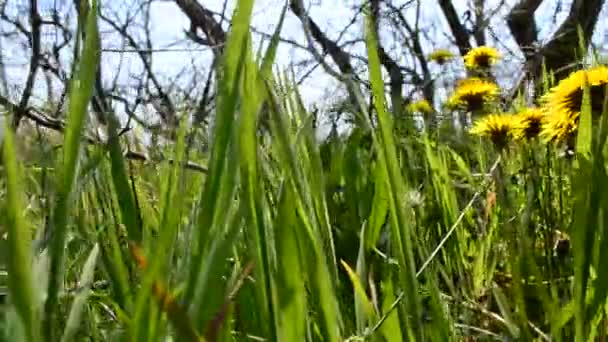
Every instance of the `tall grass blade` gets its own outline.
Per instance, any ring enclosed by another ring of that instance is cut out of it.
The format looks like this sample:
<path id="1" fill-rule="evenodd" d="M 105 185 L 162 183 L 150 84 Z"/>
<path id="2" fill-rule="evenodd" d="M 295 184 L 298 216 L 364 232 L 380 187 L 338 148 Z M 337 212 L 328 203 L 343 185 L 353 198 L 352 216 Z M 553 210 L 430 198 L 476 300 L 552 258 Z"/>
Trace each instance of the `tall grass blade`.
<path id="1" fill-rule="evenodd" d="M 380 164 L 385 173 L 388 184 L 390 203 L 391 233 L 394 243 L 394 251 L 401 268 L 399 272 L 400 284 L 404 288 L 405 294 L 404 302 L 407 308 L 401 315 L 402 323 L 408 331 L 408 340 L 423 340 L 420 306 L 414 259 L 414 250 L 412 242 L 412 235 L 408 212 L 409 208 L 405 208 L 400 197 L 406 193 L 406 186 L 400 171 L 393 134 L 393 126 L 392 121 L 387 112 L 384 94 L 384 84 L 381 73 L 376 34 L 373 25 L 373 20 L 369 15 L 366 19 L 366 42 L 369 61 L 369 70 L 375 108 L 377 112 L 380 135 L 376 141 L 376 147 L 378 151 Z"/>
<path id="2" fill-rule="evenodd" d="M 58 189 L 57 200 L 52 216 L 52 228 L 50 242 L 50 272 L 49 287 L 45 306 L 44 333 L 46 340 L 58 340 L 57 329 L 57 321 L 58 297 L 61 290 L 64 276 L 65 258 L 65 243 L 68 230 L 69 209 L 71 204 L 73 187 L 78 168 L 78 161 L 80 156 L 81 136 L 87 116 L 87 107 L 92 96 L 95 77 L 100 55 L 100 45 L 97 23 L 97 2 L 93 0 L 91 8 L 86 18 L 86 36 L 80 60 L 70 88 L 67 126 L 65 132 L 63 159 L 58 174 Z"/>
<path id="3" fill-rule="evenodd" d="M 584 72 L 584 78 L 583 97 L 577 136 L 576 152 L 581 157 L 590 158 L 593 134 L 592 127 L 591 98 L 589 82 L 587 74 Z"/>
<path id="4" fill-rule="evenodd" d="M 597 189 L 593 184 L 602 184 L 591 181 L 599 179 L 604 166 L 596 164 L 599 160 L 594 159 L 591 154 L 593 140 L 591 120 L 591 106 L 590 89 L 586 73 L 585 75 L 582 104 L 576 147 L 577 160 L 579 172 L 574 176 L 573 185 L 578 190 L 575 194 L 574 213 L 572 228 L 572 236 L 574 256 L 574 273 L 575 277 L 574 286 L 575 314 L 575 328 L 577 340 L 583 340 L 586 333 L 588 318 L 586 314 L 586 299 L 590 270 L 593 260 L 593 249 L 595 228 L 598 222 L 597 218 L 600 199 Z"/>
<path id="5" fill-rule="evenodd" d="M 272 69 L 276 56 L 280 41 L 281 36 L 280 36 L 283 26 L 288 7 L 286 2 L 282 10 L 276 27 L 270 40 L 270 42 L 263 59 L 260 68 L 260 75 L 265 79 L 271 75 Z"/>
<path id="6" fill-rule="evenodd" d="M 99 248 L 98 244 L 95 244 L 85 263 L 78 283 L 79 287 L 79 291 L 75 297 L 69 314 L 67 320 L 66 325 L 60 342 L 66 342 L 74 340 L 74 338 L 80 326 L 83 317 L 84 311 L 94 277 L 94 273 L 99 252 Z"/>
<path id="7" fill-rule="evenodd" d="M 152 286 L 152 292 L 162 311 L 166 312 L 168 319 L 172 324 L 175 329 L 178 336 L 187 341 L 201 341 L 202 339 L 192 323 L 184 307 L 178 303 L 177 299 L 166 287 L 161 281 L 155 280 Z M 130 244 L 130 250 L 131 254 L 134 258 L 139 266 L 144 270 L 148 270 L 149 264 L 140 247 L 135 244 Z M 138 335 L 131 333 L 131 339 L 137 339 Z M 146 323 L 143 323 L 144 326 L 150 326 Z M 140 324 L 137 321 L 133 324 Z M 152 337 L 147 336 L 148 340 Z"/>
<path id="8" fill-rule="evenodd" d="M 375 188 L 374 189 L 373 200 L 369 217 L 369 221 L 368 228 L 365 230 L 366 234 L 365 240 L 366 244 L 366 250 L 369 251 L 375 247 L 380 236 L 381 230 L 385 222 L 390 207 L 388 189 L 388 183 L 386 179 L 384 170 L 377 165 L 373 170 Z"/>
<path id="9" fill-rule="evenodd" d="M 283 341 L 306 341 L 306 322 L 307 318 L 306 303 L 306 293 L 305 282 L 302 276 L 305 269 L 302 265 L 304 254 L 300 247 L 302 243 L 298 238 L 298 225 L 295 211 L 292 205 L 294 198 L 290 187 L 284 186 L 279 194 L 277 218 L 275 222 L 275 245 L 277 256 L 277 268 L 275 276 L 275 286 L 277 306 L 278 330 L 278 340 Z"/>
<path id="10" fill-rule="evenodd" d="M 264 207 L 263 184 L 259 177 L 257 127 L 258 114 L 261 108 L 264 92 L 257 90 L 259 85 L 258 78 L 263 76 L 258 73 L 258 69 L 250 52 L 245 54 L 246 58 L 242 82 L 242 104 L 238 124 L 238 139 L 239 147 L 242 203 L 247 221 L 246 229 L 247 239 L 249 243 L 249 250 L 256 265 L 255 274 L 259 284 L 255 289 L 258 311 L 261 322 L 274 322 L 275 326 L 270 324 L 261 331 L 264 335 L 268 335 L 273 340 L 277 338 L 275 310 L 272 299 L 272 278 L 270 272 L 270 263 L 271 253 L 268 243 L 269 237 L 264 220 Z M 248 38 L 245 48 L 250 50 Z M 267 64 L 273 61 L 266 61 Z"/>
<path id="11" fill-rule="evenodd" d="M 200 281 L 207 281 L 202 276 L 205 263 L 211 261 L 205 259 L 205 253 L 209 252 L 206 247 L 213 236 L 215 227 L 223 227 L 225 223 L 227 210 L 232 204 L 237 170 L 238 150 L 232 145 L 235 132 L 233 128 L 236 118 L 235 114 L 240 97 L 241 76 L 245 58 L 247 54 L 246 49 L 242 49 L 247 43 L 253 1 L 238 1 L 234 12 L 233 25 L 229 34 L 218 73 L 218 82 L 217 107 L 212 136 L 213 138 L 208 166 L 208 172 L 200 202 L 200 207 L 197 222 L 197 245 L 190 269 L 189 278 L 184 299 L 190 306 L 190 312 L 195 321 L 212 313 L 201 315 L 203 306 L 214 307 L 202 302 L 202 293 L 207 290 Z"/>
<path id="12" fill-rule="evenodd" d="M 322 319 L 320 321 L 323 338 L 328 341 L 339 341 L 342 328 L 341 317 L 338 304 L 334 290 L 334 284 L 329 268 L 328 257 L 323 248 L 323 243 L 316 221 L 310 198 L 310 192 L 304 181 L 306 179 L 297 163 L 294 148 L 295 140 L 293 136 L 293 131 L 287 120 L 288 116 L 279 105 L 279 101 L 271 86 L 267 84 L 266 88 L 268 92 L 267 97 L 270 108 L 271 119 L 270 123 L 273 136 L 276 140 L 275 145 L 280 163 L 284 165 L 287 182 L 286 186 L 290 186 L 295 197 L 293 204 L 303 231 L 299 241 L 308 261 L 306 270 L 313 289 L 313 297 L 320 307 Z"/>
<path id="13" fill-rule="evenodd" d="M 131 308 L 131 298 L 128 269 L 119 242 L 118 228 L 116 223 L 111 220 L 108 222 L 101 217 L 105 211 L 99 209 L 100 213 L 93 215 L 92 223 L 101 228 L 101 230 L 96 238 L 101 250 L 100 257 L 104 266 L 104 270 L 108 277 L 112 288 L 113 297 L 119 306 L 124 310 Z M 104 208 L 108 206 L 106 199 L 103 194 L 107 193 L 108 186 L 104 187 L 97 179 L 111 179 L 111 175 L 106 162 L 100 169 L 99 176 L 93 178 L 93 183 L 92 192 L 89 197 L 91 205 L 100 208 Z"/>
<path id="14" fill-rule="evenodd" d="M 326 195 L 326 184 L 325 180 L 326 176 L 323 168 L 319 149 L 319 145 L 316 138 L 315 130 L 312 124 L 314 118 L 313 114 L 307 114 L 303 101 L 298 89 L 294 85 L 293 90 L 293 96 L 289 96 L 290 101 L 290 106 L 294 111 L 295 121 L 301 123 L 297 134 L 303 141 L 301 152 L 302 156 L 302 160 L 305 160 L 305 169 L 308 175 L 309 190 L 311 203 L 314 209 L 315 219 L 317 223 L 328 265 L 331 275 L 331 279 L 334 285 L 337 281 L 338 268 L 334 243 L 334 239 L 329 217 Z M 292 74 L 291 80 L 295 80 L 295 75 Z"/>
<path id="15" fill-rule="evenodd" d="M 108 142 L 107 146 L 109 150 L 112 180 L 120 211 L 120 218 L 127 231 L 129 241 L 141 242 L 143 234 L 140 210 L 136 203 L 135 194 L 132 190 L 132 185 L 129 179 L 122 150 L 119 140 L 119 130 L 120 130 L 118 118 L 111 112 L 108 119 Z"/>
<path id="16" fill-rule="evenodd" d="M 162 206 L 160 226 L 160 232 L 157 239 L 153 243 L 153 253 L 154 257 L 148 268 L 146 268 L 141 287 L 136 298 L 131 337 L 133 341 L 143 340 L 146 334 L 139 329 L 148 326 L 147 322 L 152 319 L 146 309 L 150 304 L 150 295 L 156 282 L 161 280 L 160 274 L 167 269 L 168 259 L 171 255 L 172 249 L 180 222 L 179 221 L 179 212 L 182 207 L 183 196 L 178 190 L 178 182 L 180 177 L 185 169 L 181 166 L 184 158 L 185 148 L 186 122 L 182 122 L 178 132 L 175 150 L 175 162 L 170 166 L 170 170 L 164 188 Z"/>
<path id="17" fill-rule="evenodd" d="M 371 302 L 367 296 L 365 289 L 358 274 L 343 260 L 341 260 L 341 264 L 349 277 L 355 293 L 355 310 L 357 314 L 358 333 L 363 334 L 368 321 L 370 321 L 376 318 L 375 310 Z"/>
<path id="18" fill-rule="evenodd" d="M 6 206 L 5 210 L 8 239 L 7 248 L 8 295 L 20 321 L 28 342 L 40 341 L 40 329 L 38 317 L 38 303 L 34 289 L 34 276 L 32 272 L 34 266 L 32 252 L 32 237 L 24 216 L 25 210 L 22 196 L 23 192 L 21 176 L 22 170 L 17 159 L 14 136 L 9 118 L 11 116 L 7 116 L 5 121 L 3 145 L 3 162 L 6 174 Z"/>
<path id="19" fill-rule="evenodd" d="M 598 258 L 595 264 L 596 269 L 599 269 L 608 262 L 608 218 L 605 213 L 608 203 L 608 198 L 606 190 L 600 190 L 601 202 L 601 215 L 597 231 L 602 236 L 596 240 L 599 251 Z M 608 292 L 608 273 L 600 271 L 592 284 L 593 296 L 593 300 L 589 308 L 589 314 L 593 315 L 599 313 L 605 312 L 604 307 L 606 303 Z M 608 136 L 608 87 L 605 93 L 599 128 L 597 147 L 594 149 L 598 164 L 604 165 L 602 154 L 606 147 L 606 140 Z M 600 188 L 608 180 L 607 178 L 602 179 L 597 179 L 594 181 L 600 181 Z"/>

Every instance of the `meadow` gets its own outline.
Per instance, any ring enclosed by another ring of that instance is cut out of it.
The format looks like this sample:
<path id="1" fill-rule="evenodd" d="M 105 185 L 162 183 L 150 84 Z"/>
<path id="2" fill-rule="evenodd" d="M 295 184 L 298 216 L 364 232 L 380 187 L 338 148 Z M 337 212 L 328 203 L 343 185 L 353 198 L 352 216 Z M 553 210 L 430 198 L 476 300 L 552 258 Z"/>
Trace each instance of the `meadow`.
<path id="1" fill-rule="evenodd" d="M 557 83 L 547 73 L 536 105 L 519 96 L 500 102 L 500 88 L 492 81 L 491 66 L 500 53 L 491 47 L 477 48 L 463 60 L 473 76 L 455 85 L 453 93 L 441 108 L 422 102 L 392 106 L 385 91 L 371 20 L 365 25 L 371 94 L 367 94 L 354 82 L 346 80 L 352 107 L 352 126 L 345 135 L 333 130 L 322 143 L 316 139 L 314 116 L 304 105 L 291 73 L 273 67 L 281 24 L 265 50 L 253 51 L 249 29 L 253 0 L 240 0 L 234 18 L 217 82 L 217 103 L 208 153 L 198 151 L 196 129 L 182 119 L 174 142 L 161 147 L 166 161 L 142 163 L 128 159 L 118 117 L 108 114 L 108 138 L 105 144 L 90 144 L 83 138 L 99 55 L 99 35 L 96 15 L 84 15 L 80 28 L 86 32 L 70 90 L 66 126 L 58 144 L 49 144 L 42 134 L 25 138 L 14 134 L 8 114 L 2 143 L 0 247 L 0 337 L 7 341 L 569 341 L 605 340 L 608 333 L 608 274 L 600 271 L 608 256 L 608 176 L 606 163 L 608 68 L 595 63 L 592 55 L 588 64 Z M 459 112 L 463 120 L 416 123 L 414 115 L 423 119 L 439 111 L 446 119 Z M 429 57 L 441 64 L 454 57 L 444 51 Z M 26 159 L 16 148 L 25 141 L 29 152 Z M 95 2 L 88 13 L 96 13 Z"/>

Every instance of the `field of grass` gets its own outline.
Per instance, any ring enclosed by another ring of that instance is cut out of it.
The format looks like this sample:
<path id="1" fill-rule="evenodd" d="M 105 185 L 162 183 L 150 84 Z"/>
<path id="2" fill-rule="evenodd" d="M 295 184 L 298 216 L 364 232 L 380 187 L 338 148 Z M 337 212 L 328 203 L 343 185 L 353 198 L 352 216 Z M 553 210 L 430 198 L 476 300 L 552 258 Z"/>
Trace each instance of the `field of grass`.
<path id="1" fill-rule="evenodd" d="M 10 116 L 4 131 L 0 185 L 0 341 L 413 341 L 504 340 L 543 341 L 602 340 L 608 333 L 608 274 L 600 270 L 608 261 L 608 177 L 606 166 L 607 115 L 595 115 L 598 92 L 585 85 L 573 153 L 564 153 L 563 146 L 537 138 L 493 146 L 493 140 L 440 126 L 436 134 L 404 134 L 410 123 L 393 112 L 387 102 L 371 23 L 366 32 L 373 107 L 354 83 L 349 86 L 350 98 L 357 100 L 353 128 L 347 136 L 332 135 L 320 145 L 316 141 L 312 115 L 306 111 L 290 74 L 273 69 L 278 34 L 263 52 L 252 51 L 248 27 L 254 0 L 241 0 L 236 10 L 217 86 L 218 97 L 209 153 L 198 153 L 192 127 L 182 122 L 175 142 L 163 151 L 174 163 L 138 164 L 125 158 L 117 118 L 109 116 L 109 140 L 105 146 L 87 145 L 81 139 L 99 56 L 96 16 L 88 15 L 81 25 L 87 32 L 70 92 L 66 128 L 61 147 L 51 150 L 46 143 L 28 147 L 39 151 L 32 160 L 24 160 L 15 152 L 18 138 L 10 130 Z M 181 167 L 186 159 L 206 166 L 206 173 Z"/>

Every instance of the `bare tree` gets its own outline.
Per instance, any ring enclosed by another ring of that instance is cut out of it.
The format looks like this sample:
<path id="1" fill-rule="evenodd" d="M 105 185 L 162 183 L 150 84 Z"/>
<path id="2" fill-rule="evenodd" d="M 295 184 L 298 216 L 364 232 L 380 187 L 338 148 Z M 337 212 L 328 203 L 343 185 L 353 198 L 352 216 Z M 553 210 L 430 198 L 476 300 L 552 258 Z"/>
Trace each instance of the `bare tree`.
<path id="1" fill-rule="evenodd" d="M 298 51 L 299 60 L 293 60 L 292 65 L 299 74 L 299 81 L 324 73 L 342 82 L 347 79 L 357 81 L 364 89 L 368 87 L 363 33 L 362 29 L 365 13 L 370 10 L 379 39 L 378 54 L 388 79 L 387 86 L 395 114 L 402 113 L 402 102 L 415 98 L 424 98 L 433 103 L 445 84 L 437 81 L 444 75 L 427 57 L 435 48 L 452 46 L 463 56 L 474 46 L 502 44 L 507 36 L 513 41 L 513 57 L 521 59 L 521 72 L 526 74 L 528 80 L 538 80 L 543 63 L 559 79 L 580 61 L 578 27 L 583 34 L 583 47 L 588 49 L 605 0 L 575 0 L 560 10 L 568 15 L 550 37 L 539 37 L 538 26 L 532 19 L 544 0 L 470 0 L 464 9 L 462 3 L 451 0 L 377 0 L 357 2 L 346 8 L 349 15 L 343 27 L 329 27 L 312 15 L 311 8 L 315 3 L 302 0 L 264 0 L 278 6 L 288 5 L 291 18 L 300 22 L 300 30 L 295 36 L 284 33 L 280 39 L 282 45 Z M 138 125 L 150 132 L 170 139 L 180 120 L 187 119 L 200 126 L 206 125 L 214 107 L 215 78 L 219 75 L 223 48 L 231 25 L 229 11 L 237 2 L 224 0 L 211 7 L 206 2 L 194 0 L 129 0 L 118 3 L 103 2 L 99 14 L 102 32 L 104 62 L 111 58 L 113 65 L 102 63 L 97 73 L 92 109 L 98 126 L 105 126 L 107 113 L 119 112 L 125 126 Z M 22 45 L 25 57 L 17 61 L 24 77 L 15 82 L 7 71 L 15 61 L 3 56 L 0 62 L 0 77 L 4 88 L 0 94 L 0 105 L 14 113 L 13 122 L 16 128 L 24 118 L 54 130 L 63 127 L 63 114 L 74 63 L 77 19 L 80 9 L 80 0 L 68 1 L 7 0 L 0 2 L 0 32 L 2 45 L 6 49 Z M 157 24 L 151 20 L 152 6 L 174 5 L 188 19 L 180 39 L 168 48 L 159 45 L 151 30 Z M 180 51 L 189 58 L 175 59 L 181 70 L 170 75 L 155 63 L 167 50 Z M 270 38 L 271 33 L 252 26 L 251 31 L 257 41 Z M 440 15 L 424 16 L 428 6 L 434 6 Z"/>

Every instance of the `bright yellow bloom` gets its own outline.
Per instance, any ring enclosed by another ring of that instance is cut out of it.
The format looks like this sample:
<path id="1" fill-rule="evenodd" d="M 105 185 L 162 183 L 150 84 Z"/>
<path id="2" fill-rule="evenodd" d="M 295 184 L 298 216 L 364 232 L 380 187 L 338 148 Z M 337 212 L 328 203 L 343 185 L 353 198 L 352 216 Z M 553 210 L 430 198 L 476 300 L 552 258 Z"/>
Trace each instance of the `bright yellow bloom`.
<path id="1" fill-rule="evenodd" d="M 518 113 L 516 117 L 518 124 L 514 132 L 515 139 L 530 139 L 535 137 L 539 135 L 543 122 L 545 116 L 543 111 L 538 108 L 528 108 Z"/>
<path id="2" fill-rule="evenodd" d="M 424 99 L 411 103 L 407 106 L 407 110 L 414 113 L 430 114 L 434 112 L 434 110 L 430 103 L 425 99 Z"/>
<path id="3" fill-rule="evenodd" d="M 565 142 L 574 137 L 575 134 L 578 127 L 578 120 L 579 116 L 578 112 L 575 116 L 570 116 L 563 112 L 554 112 L 548 114 L 543 121 L 542 128 L 540 135 L 547 142 Z"/>
<path id="4" fill-rule="evenodd" d="M 481 46 L 476 48 L 471 49 L 464 57 L 464 61 L 466 68 L 471 69 L 488 69 L 500 59 L 500 53 L 495 49 L 491 47 L 485 46 Z"/>
<path id="5" fill-rule="evenodd" d="M 496 148 L 501 149 L 505 147 L 509 141 L 509 139 L 514 137 L 514 134 L 519 124 L 517 119 L 515 116 L 507 114 L 491 114 L 477 120 L 469 131 L 471 134 L 489 138 L 495 146 Z"/>
<path id="6" fill-rule="evenodd" d="M 584 84 L 586 75 L 591 92 L 591 106 L 592 114 L 597 116 L 601 113 L 608 83 L 608 67 L 604 66 L 600 66 L 591 69 L 578 71 L 571 74 L 566 78 L 561 81 L 546 94 L 542 99 L 544 107 L 548 114 L 541 133 L 547 140 L 560 142 L 574 135 L 577 129 L 582 102 Z"/>
<path id="7" fill-rule="evenodd" d="M 447 61 L 455 57 L 453 53 L 448 50 L 444 49 L 437 49 L 430 54 L 429 57 L 430 60 L 435 62 L 441 65 L 445 64 Z"/>
<path id="8" fill-rule="evenodd" d="M 476 78 L 470 78 L 459 83 L 459 84 L 452 95 L 447 102 L 448 107 L 455 109 L 456 108 L 465 108 L 469 111 L 475 111 L 481 109 L 485 103 L 494 99 L 499 95 L 499 88 L 495 83 Z"/>

